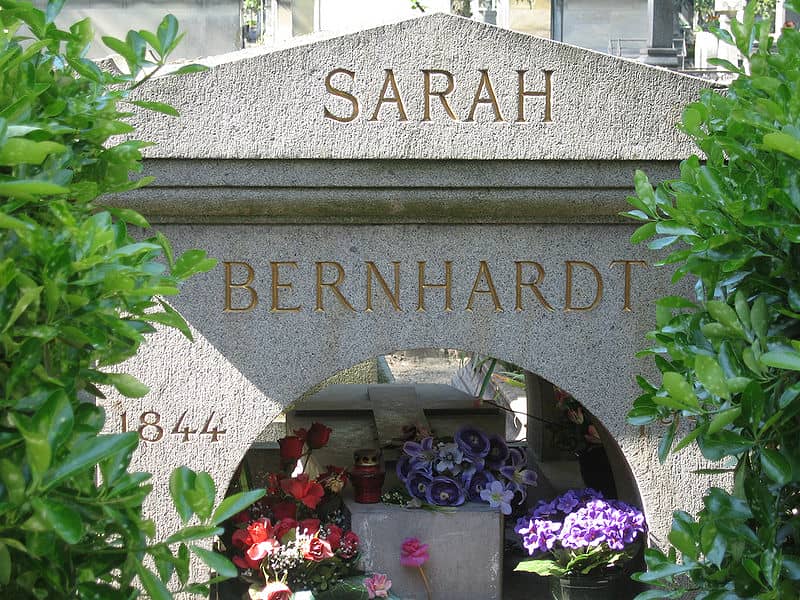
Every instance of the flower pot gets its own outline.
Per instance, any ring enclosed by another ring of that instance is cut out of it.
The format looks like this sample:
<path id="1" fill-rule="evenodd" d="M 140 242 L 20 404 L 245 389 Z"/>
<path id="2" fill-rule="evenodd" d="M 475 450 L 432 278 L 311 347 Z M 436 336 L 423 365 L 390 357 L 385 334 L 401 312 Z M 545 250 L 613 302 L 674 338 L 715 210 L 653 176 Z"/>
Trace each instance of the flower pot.
<path id="1" fill-rule="evenodd" d="M 622 600 L 626 598 L 626 577 L 621 573 L 611 573 L 599 576 L 580 576 L 550 577 L 550 589 L 553 600 Z"/>

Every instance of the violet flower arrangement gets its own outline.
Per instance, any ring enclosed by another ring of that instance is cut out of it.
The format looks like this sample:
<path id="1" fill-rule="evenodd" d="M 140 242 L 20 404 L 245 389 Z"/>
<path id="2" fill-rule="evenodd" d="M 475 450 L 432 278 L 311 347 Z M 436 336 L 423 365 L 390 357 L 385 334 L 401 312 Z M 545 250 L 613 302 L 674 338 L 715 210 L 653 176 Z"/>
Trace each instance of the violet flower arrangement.
<path id="1" fill-rule="evenodd" d="M 604 499 L 601 493 L 590 488 L 579 490 L 570 490 L 550 502 L 540 501 L 527 515 L 518 520 L 514 531 L 522 537 L 523 546 L 533 558 L 521 561 L 515 570 L 534 573 L 545 576 L 599 575 L 622 566 L 637 553 L 645 528 L 645 518 L 640 510 L 621 501 Z"/>
<path id="2" fill-rule="evenodd" d="M 525 455 L 521 450 L 508 447 L 502 437 L 496 434 L 488 435 L 480 429 L 472 427 L 462 427 L 455 435 L 452 442 L 438 441 L 431 437 L 426 437 L 419 442 L 409 441 L 403 445 L 403 454 L 397 464 L 397 474 L 411 496 L 420 502 L 439 507 L 457 507 L 468 501 L 483 501 L 507 515 L 513 510 L 511 505 L 516 496 L 520 504 L 526 498 L 526 486 L 536 485 L 537 477 L 535 472 L 528 469 Z"/>

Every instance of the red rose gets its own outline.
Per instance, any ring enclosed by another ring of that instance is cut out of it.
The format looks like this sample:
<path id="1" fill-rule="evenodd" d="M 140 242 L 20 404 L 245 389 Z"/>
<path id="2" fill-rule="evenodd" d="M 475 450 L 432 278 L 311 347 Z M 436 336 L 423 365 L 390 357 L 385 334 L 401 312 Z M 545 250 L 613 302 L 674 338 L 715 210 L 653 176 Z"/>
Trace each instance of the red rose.
<path id="1" fill-rule="evenodd" d="M 272 537 L 272 526 L 270 520 L 265 518 L 262 518 L 250 524 L 247 529 L 250 539 L 250 544 L 256 544 L 267 541 L 268 539 Z"/>
<path id="2" fill-rule="evenodd" d="M 250 537 L 250 535 L 247 529 L 237 529 L 232 536 L 232 543 L 235 548 L 245 549 L 253 543 Z"/>
<path id="3" fill-rule="evenodd" d="M 326 525 L 325 529 L 326 531 L 325 539 L 330 545 L 332 550 L 334 551 L 338 550 L 342 538 L 343 532 L 342 528 L 337 525 L 331 523 L 331 524 Z"/>
<path id="4" fill-rule="evenodd" d="M 311 560 L 315 562 L 319 562 L 333 556 L 333 553 L 330 546 L 327 541 L 315 537 L 310 540 L 308 548 L 304 551 L 304 558 L 307 560 Z"/>
<path id="5" fill-rule="evenodd" d="M 310 481 L 305 473 L 293 478 L 288 478 L 281 481 L 281 486 L 284 492 L 288 494 L 312 510 L 316 508 L 324 495 L 324 490 L 320 484 L 315 481 Z"/>
<path id="6" fill-rule="evenodd" d="M 303 440 L 297 436 L 287 436 L 278 440 L 280 448 L 280 458 L 282 462 L 296 461 L 303 455 Z"/>
<path id="7" fill-rule="evenodd" d="M 250 519 L 250 515 L 248 510 L 243 510 L 235 515 L 232 519 L 233 524 L 241 524 L 248 523 Z"/>
<path id="8" fill-rule="evenodd" d="M 272 554 L 280 548 L 280 544 L 273 538 L 267 540 L 253 545 L 247 550 L 246 555 L 251 560 L 260 562 L 264 558 Z"/>
<path id="9" fill-rule="evenodd" d="M 297 505 L 291 501 L 282 501 L 284 502 L 279 502 L 273 505 L 272 510 L 273 516 L 276 521 L 287 519 L 295 519 L 297 511 Z"/>
<path id="10" fill-rule="evenodd" d="M 251 559 L 246 555 L 244 556 L 233 556 L 232 562 L 238 567 L 242 569 L 252 569 L 256 570 L 260 568 L 260 561 Z"/>
<path id="11" fill-rule="evenodd" d="M 359 543 L 359 537 L 352 531 L 348 531 L 341 540 L 339 548 L 339 552 L 342 557 L 346 559 L 353 558 L 358 553 Z"/>
<path id="12" fill-rule="evenodd" d="M 314 422 L 308 431 L 306 441 L 307 445 L 312 449 L 319 449 L 327 445 L 332 429 L 320 423 Z"/>
<path id="13" fill-rule="evenodd" d="M 312 535 L 316 534 L 319 529 L 320 525 L 320 520 L 318 519 L 309 518 L 299 521 L 299 530 L 304 533 L 308 535 Z"/>
<path id="14" fill-rule="evenodd" d="M 295 519 L 291 518 L 284 518 L 278 522 L 275 526 L 273 530 L 273 535 L 276 539 L 280 541 L 287 533 L 294 529 L 298 527 L 298 523 Z"/>

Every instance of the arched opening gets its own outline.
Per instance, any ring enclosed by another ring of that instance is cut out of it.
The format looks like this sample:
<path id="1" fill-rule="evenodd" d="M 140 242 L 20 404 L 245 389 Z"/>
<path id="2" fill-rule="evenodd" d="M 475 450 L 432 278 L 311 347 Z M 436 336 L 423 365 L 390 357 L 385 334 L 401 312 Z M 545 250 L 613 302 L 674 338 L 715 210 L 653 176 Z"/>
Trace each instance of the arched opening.
<path id="1" fill-rule="evenodd" d="M 536 476 L 538 483 L 524 494 L 515 494 L 511 513 L 504 519 L 496 545 L 496 584 L 480 598 L 522 599 L 548 593 L 544 578 L 512 571 L 517 562 L 527 556 L 513 525 L 541 501 L 548 501 L 569 489 L 595 488 L 607 498 L 619 498 L 641 507 L 636 483 L 617 443 L 591 411 L 566 390 L 520 366 L 495 358 L 455 349 L 415 349 L 378 356 L 337 373 L 307 391 L 264 428 L 245 455 L 230 484 L 229 493 L 247 488 L 275 486 L 274 473 L 306 473 L 312 480 L 331 472 L 329 465 L 353 470 L 355 450 L 368 448 L 380 452 L 385 475 L 380 506 L 387 506 L 388 519 L 398 519 L 392 505 L 411 499 L 408 484 L 398 471 L 406 441 L 419 442 L 428 436 L 451 443 L 461 429 L 468 426 L 502 438 L 508 448 L 519 453 Z M 323 519 L 342 524 L 364 538 L 371 553 L 379 544 L 366 538 L 376 533 L 364 524 L 375 516 L 360 514 L 351 485 L 341 493 L 345 501 L 321 508 Z M 303 430 L 310 431 L 317 422 L 332 430 L 322 446 L 288 464 L 278 441 Z M 399 563 L 380 564 L 381 557 L 368 563 L 367 570 L 390 573 L 400 568 Z M 472 536 L 454 520 L 448 526 L 453 535 Z M 268 504 L 258 508 L 259 514 L 274 519 L 278 516 Z M 404 537 L 402 526 L 392 530 L 397 548 Z M 240 588 L 227 595 L 221 589 L 219 599 L 241 597 Z M 398 590 L 402 597 L 415 597 L 412 590 Z M 469 559 L 453 557 L 455 562 L 469 565 Z M 308 514 L 301 506 L 298 519 Z M 476 564 L 482 557 L 472 556 Z"/>

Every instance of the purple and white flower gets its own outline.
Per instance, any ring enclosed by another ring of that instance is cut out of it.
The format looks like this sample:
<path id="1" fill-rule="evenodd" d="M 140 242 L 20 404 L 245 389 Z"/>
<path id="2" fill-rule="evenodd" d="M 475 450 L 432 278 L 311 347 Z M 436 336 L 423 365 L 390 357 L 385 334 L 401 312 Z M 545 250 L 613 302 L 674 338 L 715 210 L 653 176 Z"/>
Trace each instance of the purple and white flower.
<path id="1" fill-rule="evenodd" d="M 435 463 L 435 469 L 439 474 L 447 471 L 451 471 L 453 475 L 458 475 L 461 470 L 461 463 L 464 457 L 463 453 L 455 443 L 450 443 L 446 444 L 442 444 L 439 448 L 436 462 Z"/>
<path id="2" fill-rule="evenodd" d="M 514 496 L 514 491 L 506 488 L 501 481 L 493 481 L 488 488 L 484 489 L 480 492 L 481 499 L 489 503 L 491 508 L 499 508 L 503 514 L 508 515 L 512 513 L 511 502 Z"/>
<path id="3" fill-rule="evenodd" d="M 462 427 L 454 436 L 455 442 L 464 453 L 469 456 L 479 458 L 484 458 L 489 453 L 490 445 L 489 439 L 483 431 L 473 427 Z"/>

